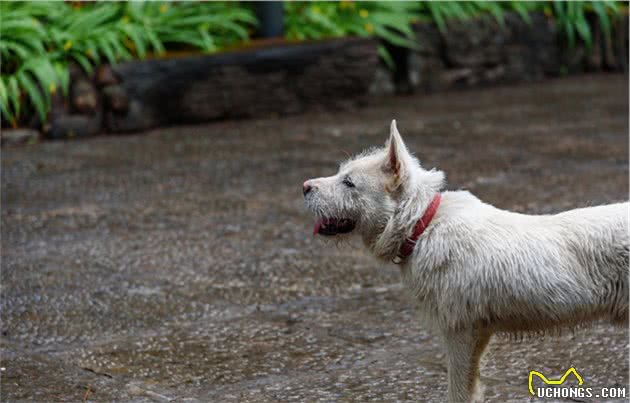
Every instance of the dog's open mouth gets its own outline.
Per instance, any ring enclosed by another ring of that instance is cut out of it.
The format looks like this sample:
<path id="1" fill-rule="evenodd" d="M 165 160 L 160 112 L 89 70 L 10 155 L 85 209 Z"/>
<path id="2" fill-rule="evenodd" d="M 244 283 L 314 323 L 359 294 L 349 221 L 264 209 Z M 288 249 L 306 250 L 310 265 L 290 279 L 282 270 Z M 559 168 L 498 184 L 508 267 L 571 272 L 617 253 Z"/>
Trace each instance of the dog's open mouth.
<path id="1" fill-rule="evenodd" d="M 354 229 L 355 225 L 355 221 L 348 219 L 324 218 L 322 219 L 318 219 L 315 224 L 313 233 L 314 235 L 319 234 L 329 236 L 333 236 L 339 234 L 349 233 Z"/>

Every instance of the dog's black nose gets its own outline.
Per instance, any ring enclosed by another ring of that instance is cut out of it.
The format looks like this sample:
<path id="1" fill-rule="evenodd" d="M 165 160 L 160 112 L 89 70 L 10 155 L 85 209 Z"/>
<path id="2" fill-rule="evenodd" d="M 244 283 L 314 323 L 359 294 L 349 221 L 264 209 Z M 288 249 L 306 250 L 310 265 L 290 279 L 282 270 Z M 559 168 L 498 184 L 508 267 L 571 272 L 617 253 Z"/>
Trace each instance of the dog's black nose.
<path id="1" fill-rule="evenodd" d="M 303 185 L 303 193 L 305 197 L 312 189 L 312 187 L 309 183 L 309 181 L 305 181 Z"/>

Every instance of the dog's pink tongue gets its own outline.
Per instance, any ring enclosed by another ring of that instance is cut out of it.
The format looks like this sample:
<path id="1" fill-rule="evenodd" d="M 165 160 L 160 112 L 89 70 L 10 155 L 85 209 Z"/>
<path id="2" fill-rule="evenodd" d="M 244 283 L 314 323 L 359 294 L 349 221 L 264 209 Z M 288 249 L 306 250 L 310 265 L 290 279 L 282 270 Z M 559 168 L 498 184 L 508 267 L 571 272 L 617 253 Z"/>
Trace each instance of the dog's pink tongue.
<path id="1" fill-rule="evenodd" d="M 319 230 L 323 223 L 323 219 L 318 219 L 315 224 L 314 226 L 313 235 L 317 235 L 319 231 Z"/>

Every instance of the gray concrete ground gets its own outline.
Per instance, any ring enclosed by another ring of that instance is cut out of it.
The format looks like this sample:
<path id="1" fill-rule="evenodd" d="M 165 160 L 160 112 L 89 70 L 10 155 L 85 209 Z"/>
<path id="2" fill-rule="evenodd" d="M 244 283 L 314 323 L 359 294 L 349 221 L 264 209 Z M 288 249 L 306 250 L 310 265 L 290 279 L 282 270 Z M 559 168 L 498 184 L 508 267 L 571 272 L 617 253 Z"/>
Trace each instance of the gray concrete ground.
<path id="1" fill-rule="evenodd" d="M 628 76 L 581 76 L 512 87 L 375 100 L 371 106 L 358 110 L 160 129 L 143 135 L 98 138 L 67 143 L 55 142 L 2 150 L 2 154 L 1 393 L 4 401 L 192 401 L 241 402 L 301 401 L 444 401 L 446 371 L 439 341 L 421 324 L 402 289 L 397 267 L 379 265 L 356 243 L 339 248 L 311 235 L 313 220 L 303 207 L 301 184 L 306 178 L 333 173 L 343 156 L 386 141 L 388 123 L 394 117 L 407 142 L 427 167 L 437 166 L 448 172 L 449 188 L 466 188 L 499 207 L 533 213 L 550 213 L 574 207 L 618 201 L 628 198 Z M 482 369 L 489 402 L 527 401 L 527 375 L 532 368 L 555 378 L 574 365 L 590 387 L 628 384 L 628 329 L 601 324 L 555 337 L 518 341 L 494 339 Z"/>

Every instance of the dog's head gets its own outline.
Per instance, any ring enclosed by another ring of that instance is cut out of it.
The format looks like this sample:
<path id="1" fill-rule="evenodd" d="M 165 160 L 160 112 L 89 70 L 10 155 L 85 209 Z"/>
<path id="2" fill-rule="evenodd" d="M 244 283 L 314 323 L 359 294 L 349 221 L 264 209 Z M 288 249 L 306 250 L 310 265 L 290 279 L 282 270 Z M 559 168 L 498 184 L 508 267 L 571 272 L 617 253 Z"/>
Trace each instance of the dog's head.
<path id="1" fill-rule="evenodd" d="M 306 207 L 316 215 L 317 219 L 315 224 L 314 233 L 329 236 L 334 236 L 358 232 L 370 244 L 391 225 L 392 218 L 401 210 L 415 208 L 410 200 L 421 202 L 441 188 L 445 176 L 439 171 L 427 171 L 422 169 L 417 159 L 409 153 L 396 127 L 396 122 L 392 121 L 389 139 L 384 148 L 369 150 L 341 164 L 338 173 L 332 176 L 306 180 L 303 185 L 303 190 Z"/>

